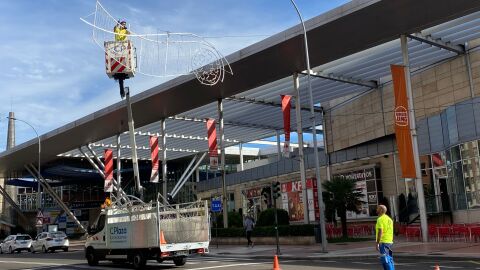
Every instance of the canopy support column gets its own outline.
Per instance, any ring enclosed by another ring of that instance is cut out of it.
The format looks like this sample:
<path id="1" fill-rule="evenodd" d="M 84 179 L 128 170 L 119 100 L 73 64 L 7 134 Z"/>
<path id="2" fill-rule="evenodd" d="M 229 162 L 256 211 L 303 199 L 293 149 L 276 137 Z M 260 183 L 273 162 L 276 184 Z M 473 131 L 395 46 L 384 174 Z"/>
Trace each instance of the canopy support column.
<path id="1" fill-rule="evenodd" d="M 228 228 L 228 217 L 227 194 L 226 180 L 225 163 L 225 158 L 224 135 L 224 128 L 223 105 L 223 99 L 218 99 L 218 107 L 219 129 L 219 138 L 220 143 L 219 143 L 221 154 L 221 168 L 222 190 L 223 212 L 223 218 L 224 228 Z"/>
<path id="2" fill-rule="evenodd" d="M 168 186 L 167 165 L 167 161 L 166 140 L 166 123 L 165 119 L 161 119 L 160 122 L 161 134 L 162 138 L 161 143 L 162 157 L 161 161 L 162 169 L 162 194 L 164 199 L 166 200 L 168 192 L 167 193 Z M 167 203 L 166 201 L 164 202 Z"/>
<path id="3" fill-rule="evenodd" d="M 300 174 L 302 189 L 301 187 L 302 193 L 302 200 L 304 205 L 303 209 L 304 219 L 304 224 L 309 224 L 309 214 L 308 199 L 306 187 L 306 176 L 304 156 L 304 149 L 303 136 L 302 123 L 300 95 L 299 86 L 299 78 L 297 72 L 293 75 L 295 95 L 295 110 L 296 120 L 298 139 L 298 154 L 300 169 Z"/>
<path id="4" fill-rule="evenodd" d="M 411 84 L 411 77 L 409 65 L 409 61 L 408 44 L 406 35 L 401 35 L 400 39 L 403 59 L 403 63 L 405 67 L 406 77 L 406 88 L 408 101 L 409 113 L 409 120 L 410 128 L 412 139 L 413 155 L 416 172 L 416 177 L 415 181 L 416 183 L 418 206 L 419 210 L 422 234 L 422 238 L 423 242 L 428 242 L 428 230 L 426 210 L 424 193 L 422 180 L 421 169 L 420 165 L 418 144 L 417 135 L 415 114 L 412 89 Z"/>

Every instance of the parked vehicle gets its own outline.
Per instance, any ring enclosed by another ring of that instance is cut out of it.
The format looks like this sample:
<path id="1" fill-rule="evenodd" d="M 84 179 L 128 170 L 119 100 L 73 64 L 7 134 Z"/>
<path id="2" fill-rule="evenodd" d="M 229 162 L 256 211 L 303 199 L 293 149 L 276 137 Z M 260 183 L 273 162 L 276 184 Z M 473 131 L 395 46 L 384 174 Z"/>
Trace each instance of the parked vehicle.
<path id="1" fill-rule="evenodd" d="M 158 202 L 145 203 L 137 199 L 132 203 L 122 206 L 117 206 L 113 204 L 102 211 L 94 224 L 88 230 L 89 235 L 85 244 L 85 256 L 90 266 L 97 265 L 100 260 L 110 260 L 117 263 L 126 262 L 132 262 L 135 269 L 142 269 L 146 264 L 147 260 L 156 260 L 160 262 L 171 259 L 178 266 L 185 265 L 188 255 L 208 253 L 208 249 L 210 238 L 208 202 L 200 201 L 194 203 L 170 205 L 165 206 Z"/>
<path id="2" fill-rule="evenodd" d="M 16 235 L 11 235 L 6 238 L 2 243 L 1 248 L 1 252 L 4 253 L 14 253 L 16 250 L 19 254 L 22 250 L 30 250 L 31 245 L 32 243 L 32 239 L 29 235 L 23 234 L 18 234 Z"/>
<path id="3" fill-rule="evenodd" d="M 45 232 L 38 235 L 32 243 L 30 250 L 33 253 L 38 252 L 42 252 L 46 253 L 49 251 L 53 252 L 56 250 L 62 250 L 67 253 L 69 246 L 69 242 L 68 238 L 64 232 L 58 231 L 60 232 Z"/>

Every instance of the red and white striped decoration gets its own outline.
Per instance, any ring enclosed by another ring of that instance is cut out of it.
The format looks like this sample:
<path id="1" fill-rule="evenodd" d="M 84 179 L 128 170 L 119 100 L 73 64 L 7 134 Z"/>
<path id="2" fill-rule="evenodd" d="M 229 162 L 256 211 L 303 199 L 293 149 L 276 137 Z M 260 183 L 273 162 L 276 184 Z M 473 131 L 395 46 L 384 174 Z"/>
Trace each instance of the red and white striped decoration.
<path id="1" fill-rule="evenodd" d="M 154 183 L 158 183 L 159 181 L 159 156 L 158 141 L 158 137 L 156 136 L 150 136 L 150 148 L 151 152 L 152 168 L 150 182 Z"/>
<path id="2" fill-rule="evenodd" d="M 290 145 L 290 118 L 291 104 L 291 100 L 292 96 L 288 95 L 281 95 L 282 105 L 283 118 L 284 126 L 285 139 L 283 151 L 283 155 L 286 157 L 289 157 L 290 151 L 289 147 Z"/>
<path id="3" fill-rule="evenodd" d="M 104 154 L 104 167 L 105 165 L 104 172 L 105 176 L 104 185 L 104 192 L 112 192 L 113 190 L 113 151 L 110 149 L 105 149 Z"/>
<path id="4" fill-rule="evenodd" d="M 212 169 L 218 167 L 218 153 L 217 142 L 216 127 L 216 123 L 215 119 L 208 119 L 207 122 L 207 128 L 208 144 L 209 148 L 210 166 Z"/>
<path id="5" fill-rule="evenodd" d="M 126 62 L 126 57 L 120 57 L 117 59 L 111 58 L 110 60 L 111 66 L 110 68 L 112 73 L 120 73 L 124 71 L 126 67 L 127 63 Z"/>

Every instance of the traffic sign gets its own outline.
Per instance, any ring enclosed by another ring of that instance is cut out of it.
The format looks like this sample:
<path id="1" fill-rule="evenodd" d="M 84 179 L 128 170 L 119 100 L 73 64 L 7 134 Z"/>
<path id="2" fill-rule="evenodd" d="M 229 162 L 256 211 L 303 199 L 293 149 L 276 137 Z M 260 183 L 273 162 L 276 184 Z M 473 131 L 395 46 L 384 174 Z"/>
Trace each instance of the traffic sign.
<path id="1" fill-rule="evenodd" d="M 221 212 L 222 210 L 222 204 L 221 200 L 217 199 L 216 200 L 212 200 L 211 203 L 211 211 L 214 212 Z"/>
<path id="2" fill-rule="evenodd" d="M 40 209 L 37 213 L 36 220 L 36 227 L 42 227 L 44 222 L 44 216 L 41 210 Z"/>

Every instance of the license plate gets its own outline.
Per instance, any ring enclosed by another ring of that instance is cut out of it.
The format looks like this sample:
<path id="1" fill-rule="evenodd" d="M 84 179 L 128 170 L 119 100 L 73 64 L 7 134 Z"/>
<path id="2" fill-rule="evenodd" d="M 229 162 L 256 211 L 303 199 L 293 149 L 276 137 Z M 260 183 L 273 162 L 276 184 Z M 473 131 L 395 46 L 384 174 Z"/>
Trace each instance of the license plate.
<path id="1" fill-rule="evenodd" d="M 61 240 L 63 239 L 57 239 L 54 241 L 59 242 L 63 241 Z"/>
<path id="2" fill-rule="evenodd" d="M 176 255 L 183 255 L 181 256 L 185 255 L 188 255 L 189 253 L 189 251 L 187 250 L 183 250 L 185 251 L 178 251 L 177 250 Z"/>
<path id="3" fill-rule="evenodd" d="M 26 244 L 28 242 L 24 241 L 19 242 L 22 244 Z"/>

